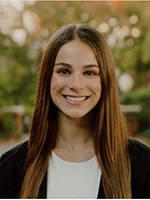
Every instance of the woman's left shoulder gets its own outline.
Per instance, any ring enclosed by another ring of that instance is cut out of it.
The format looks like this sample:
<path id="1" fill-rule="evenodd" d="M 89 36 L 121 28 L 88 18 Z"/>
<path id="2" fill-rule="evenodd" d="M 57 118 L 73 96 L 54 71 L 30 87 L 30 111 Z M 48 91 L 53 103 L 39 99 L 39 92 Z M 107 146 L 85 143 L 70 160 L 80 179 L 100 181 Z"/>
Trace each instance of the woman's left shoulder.
<path id="1" fill-rule="evenodd" d="M 139 141 L 135 139 L 129 139 L 129 151 L 131 159 L 131 160 L 134 159 L 138 160 L 142 162 L 144 162 L 144 161 L 150 165 L 150 147 Z"/>
<path id="2" fill-rule="evenodd" d="M 131 180 L 132 196 L 133 200 L 135 198 L 141 199 L 150 198 L 150 192 L 149 187 L 150 189 L 150 147 L 139 141 L 134 139 L 130 139 L 129 142 L 129 149 L 131 161 Z"/>

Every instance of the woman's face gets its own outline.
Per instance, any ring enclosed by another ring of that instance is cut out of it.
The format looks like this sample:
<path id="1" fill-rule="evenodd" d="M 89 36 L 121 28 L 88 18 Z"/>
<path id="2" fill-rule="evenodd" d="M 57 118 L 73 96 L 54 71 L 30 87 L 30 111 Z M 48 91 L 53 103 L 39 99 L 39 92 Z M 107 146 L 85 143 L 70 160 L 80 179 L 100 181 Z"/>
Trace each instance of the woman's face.
<path id="1" fill-rule="evenodd" d="M 78 39 L 75 39 L 63 45 L 60 49 L 58 53 L 56 58 L 52 76 L 51 83 L 51 96 L 53 103 L 57 106 L 59 113 L 71 118 L 80 118 L 84 116 L 88 113 L 95 107 L 99 100 L 101 95 L 101 89 L 100 72 L 96 58 L 94 53 L 91 47 L 85 43 Z"/>

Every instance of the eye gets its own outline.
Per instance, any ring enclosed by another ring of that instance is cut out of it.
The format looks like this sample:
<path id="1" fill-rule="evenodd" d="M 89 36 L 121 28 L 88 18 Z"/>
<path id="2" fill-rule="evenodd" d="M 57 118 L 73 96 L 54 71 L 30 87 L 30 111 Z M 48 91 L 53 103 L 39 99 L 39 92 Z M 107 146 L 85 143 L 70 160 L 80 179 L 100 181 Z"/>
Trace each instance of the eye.
<path id="1" fill-rule="evenodd" d="M 70 70 L 66 69 L 67 68 L 64 68 L 60 69 L 56 72 L 63 75 L 66 75 L 70 74 Z"/>
<path id="2" fill-rule="evenodd" d="M 89 70 L 84 73 L 84 74 L 88 76 L 91 76 L 98 75 L 97 72 Z"/>

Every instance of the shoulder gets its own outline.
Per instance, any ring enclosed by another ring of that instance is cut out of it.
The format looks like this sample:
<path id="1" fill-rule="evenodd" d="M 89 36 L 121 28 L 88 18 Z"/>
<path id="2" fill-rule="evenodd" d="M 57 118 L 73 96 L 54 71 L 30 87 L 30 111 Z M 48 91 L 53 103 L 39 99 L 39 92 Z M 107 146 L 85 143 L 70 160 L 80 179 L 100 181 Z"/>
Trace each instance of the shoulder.
<path id="1" fill-rule="evenodd" d="M 138 142 L 140 141 L 134 139 L 130 139 L 129 142 L 129 150 L 131 162 L 131 165 L 136 167 L 137 168 L 136 166 L 138 165 L 138 168 L 144 168 L 142 169 L 148 168 L 146 169 L 150 168 L 150 147 L 147 146 L 141 142 Z"/>
<path id="2" fill-rule="evenodd" d="M 129 150 L 131 158 L 132 159 L 135 157 L 141 159 L 149 159 L 150 162 L 150 147 L 149 147 L 141 142 L 137 140 L 133 139 L 130 139 L 129 142 Z"/>
<path id="3" fill-rule="evenodd" d="M 149 188 L 150 184 L 150 148 L 144 144 L 136 140 L 133 140 L 133 139 L 129 141 L 129 149 L 131 161 L 131 180 L 132 194 L 132 198 L 150 198 L 150 192 Z"/>
<path id="4" fill-rule="evenodd" d="M 0 198 L 8 198 L 6 199 L 18 198 L 18 192 L 19 192 L 22 181 L 23 175 L 24 177 L 24 172 L 23 167 L 27 156 L 28 148 L 28 141 L 27 141 L 17 145 L 6 152 L 0 157 Z"/>
<path id="5" fill-rule="evenodd" d="M 28 152 L 28 141 L 26 141 L 24 142 L 19 144 L 15 146 L 9 150 L 5 152 L 5 153 L 1 155 L 0 160 L 0 166 L 7 164 L 11 165 L 12 164 L 17 162 L 15 161 L 20 162 L 23 160 L 25 160 L 26 157 Z"/>

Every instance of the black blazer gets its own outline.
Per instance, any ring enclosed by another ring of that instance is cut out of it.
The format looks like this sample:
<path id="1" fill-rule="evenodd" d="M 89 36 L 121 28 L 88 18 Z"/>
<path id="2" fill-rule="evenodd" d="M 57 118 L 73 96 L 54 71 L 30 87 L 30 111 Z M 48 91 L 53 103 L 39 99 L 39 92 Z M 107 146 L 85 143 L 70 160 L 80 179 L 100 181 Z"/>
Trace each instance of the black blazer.
<path id="1" fill-rule="evenodd" d="M 2 155 L 0 159 L 0 198 L 6 198 L 8 199 L 19 198 L 18 193 L 20 189 L 22 178 L 21 180 L 22 175 L 22 171 L 26 157 L 27 157 L 28 147 L 28 143 L 27 141 L 25 142 L 20 144 L 16 146 Z M 131 178 L 132 198 L 150 198 L 150 148 L 139 142 L 135 140 L 130 140 L 129 145 L 130 154 L 131 158 L 131 173 L 132 171 Z M 38 198 L 42 198 L 46 199 L 47 177 L 47 175 L 45 175 L 44 179 L 41 185 Z M 105 195 L 103 189 L 102 182 L 101 180 L 98 193 L 97 198 L 105 199 Z"/>

